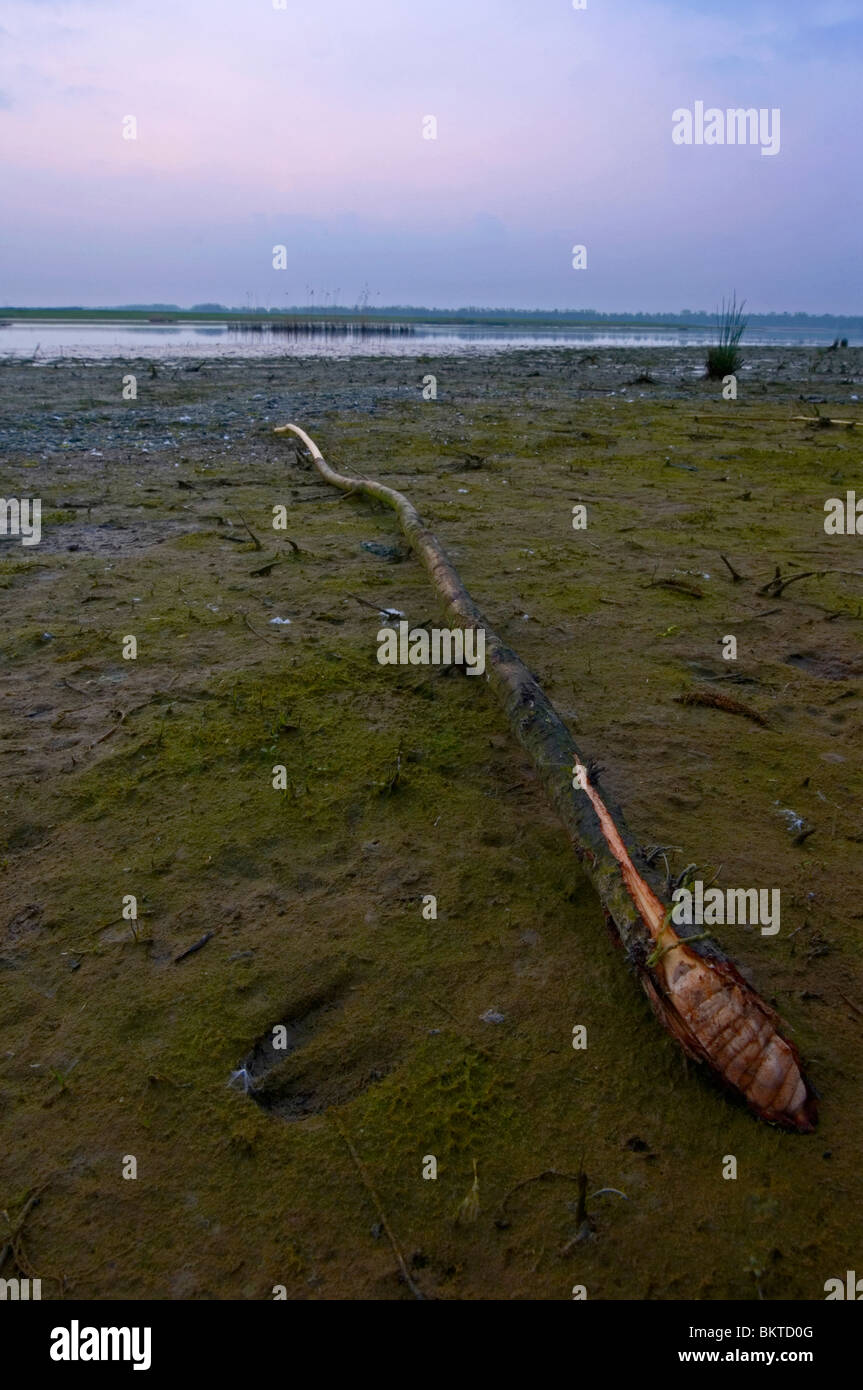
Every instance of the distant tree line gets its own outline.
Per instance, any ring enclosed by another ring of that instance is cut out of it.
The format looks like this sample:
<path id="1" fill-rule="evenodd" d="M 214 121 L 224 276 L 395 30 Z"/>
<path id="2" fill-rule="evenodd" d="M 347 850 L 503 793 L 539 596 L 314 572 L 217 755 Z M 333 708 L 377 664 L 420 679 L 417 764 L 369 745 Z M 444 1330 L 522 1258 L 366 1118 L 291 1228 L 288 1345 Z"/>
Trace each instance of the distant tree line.
<path id="1" fill-rule="evenodd" d="M 189 309 L 176 304 L 159 302 L 106 306 L 90 312 L 145 312 L 219 314 L 243 315 L 252 318 L 303 316 L 326 319 L 337 317 L 360 317 L 364 319 L 404 319 L 442 323 L 456 322 L 491 326 L 524 323 L 557 326 L 587 323 L 686 328 L 715 327 L 718 311 L 701 310 L 608 312 L 592 308 L 576 309 L 522 309 L 468 305 L 453 309 L 401 304 L 377 306 L 299 305 L 275 309 L 263 307 L 231 306 L 213 302 L 195 304 Z M 780 313 L 747 313 L 748 327 L 783 330 L 836 330 L 846 332 L 863 332 L 863 315 L 814 314 L 788 311 Z M 59 312 L 88 312 L 79 306 L 52 306 Z"/>

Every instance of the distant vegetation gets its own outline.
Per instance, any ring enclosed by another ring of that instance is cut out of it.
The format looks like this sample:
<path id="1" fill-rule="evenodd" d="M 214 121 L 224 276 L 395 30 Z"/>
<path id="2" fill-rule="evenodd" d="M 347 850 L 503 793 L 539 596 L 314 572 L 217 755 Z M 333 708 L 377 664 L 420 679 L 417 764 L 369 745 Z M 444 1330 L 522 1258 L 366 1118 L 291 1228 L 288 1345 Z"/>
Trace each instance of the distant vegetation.
<path id="1" fill-rule="evenodd" d="M 313 319 L 334 323 L 345 320 L 456 324 L 496 327 L 539 327 L 594 326 L 646 329 L 655 328 L 699 331 L 716 324 L 716 314 L 702 310 L 606 312 L 590 308 L 561 310 L 497 308 L 466 306 L 456 309 L 438 309 L 424 306 L 392 305 L 373 307 L 366 305 L 300 305 L 276 309 L 227 306 L 212 301 L 185 308 L 169 303 L 133 304 L 99 308 L 75 306 L 34 308 L 0 307 L 0 318 L 113 321 L 145 320 L 157 314 L 160 322 L 211 319 L 227 321 L 288 323 Z M 863 333 L 863 316 L 787 313 L 749 313 L 745 324 L 751 328 L 809 332 L 834 332 L 839 337 Z"/>

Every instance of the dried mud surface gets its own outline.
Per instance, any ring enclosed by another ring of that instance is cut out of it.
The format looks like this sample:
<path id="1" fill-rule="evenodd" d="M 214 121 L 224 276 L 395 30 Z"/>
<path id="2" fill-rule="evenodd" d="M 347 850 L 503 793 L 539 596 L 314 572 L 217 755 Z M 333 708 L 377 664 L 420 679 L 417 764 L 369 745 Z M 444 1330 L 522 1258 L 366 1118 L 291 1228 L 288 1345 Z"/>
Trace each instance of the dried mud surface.
<path id="1" fill-rule="evenodd" d="M 283 1284 L 290 1299 L 411 1298 L 383 1229 L 374 1189 L 418 1288 L 438 1299 L 568 1299 L 576 1283 L 598 1299 L 823 1299 L 825 1280 L 859 1266 L 863 1202 L 859 1081 L 863 1065 L 863 907 L 860 900 L 863 540 L 824 534 L 824 500 L 863 485 L 859 429 L 794 421 L 796 415 L 858 418 L 863 350 L 751 349 L 736 403 L 701 378 L 697 350 L 530 351 L 491 359 L 262 360 L 201 365 L 0 363 L 2 495 L 42 497 L 43 540 L 33 548 L 0 538 L 2 886 L 0 920 L 0 1206 L 13 1226 L 38 1188 L 4 1272 L 36 1275 L 51 1298 L 263 1299 Z M 673 874 L 696 862 L 722 886 L 781 889 L 781 933 L 728 925 L 714 934 L 786 1019 L 822 1098 L 819 1132 L 807 1138 L 771 1130 L 717 1090 L 660 1030 L 604 927 L 598 904 L 483 682 L 444 670 L 377 664 L 378 608 L 399 608 L 414 626 L 440 619 L 434 594 L 387 512 L 329 490 L 272 425 L 301 422 L 338 469 L 375 476 L 407 492 L 450 553 L 477 602 L 542 681 L 643 844 L 666 846 Z M 575 1183 L 560 1179 L 515 1186 L 549 1168 L 575 1175 L 583 1158 L 589 1189 L 621 1189 L 588 1203 L 593 1229 L 576 1242 Z M 676 699 L 692 687 L 732 694 L 767 723 Z M 480 1210 L 474 1222 L 455 1220 L 477 1162 Z M 135 932 L 121 914 L 126 893 L 140 905 Z M 123 375 L 138 376 L 138 400 L 121 400 Z M 572 531 L 574 504 L 588 505 L 588 530 Z M 275 1054 L 267 1040 L 282 1022 L 289 1046 Z M 422 400 L 422 377 L 437 376 L 438 400 Z M 422 918 L 422 895 L 437 896 L 437 920 Z M 737 636 L 738 661 L 722 660 L 725 635 Z M 587 1027 L 587 1050 L 572 1050 L 574 1025 Z M 272 789 L 274 765 L 287 767 L 287 790 Z M 722 1179 L 725 1156 L 737 1157 L 738 1179 Z M 288 509 L 286 532 L 270 524 L 278 504 Z M 128 634 L 137 636 L 137 660 L 121 657 Z M 437 1180 L 423 1179 L 425 1156 L 437 1157 Z"/>

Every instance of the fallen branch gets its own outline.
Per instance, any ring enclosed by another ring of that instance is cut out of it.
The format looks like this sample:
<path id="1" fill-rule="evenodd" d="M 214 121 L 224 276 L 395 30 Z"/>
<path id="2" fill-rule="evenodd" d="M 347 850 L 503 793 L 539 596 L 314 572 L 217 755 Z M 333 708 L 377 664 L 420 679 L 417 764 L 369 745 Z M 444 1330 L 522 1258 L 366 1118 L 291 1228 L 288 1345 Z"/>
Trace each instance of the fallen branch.
<path id="1" fill-rule="evenodd" d="M 691 1058 L 704 1062 L 726 1086 L 738 1092 L 761 1118 L 804 1133 L 814 1129 L 817 1111 L 815 1097 L 804 1076 L 796 1048 L 779 1033 L 779 1019 L 716 946 L 704 941 L 692 945 L 677 935 L 670 921 L 671 909 L 661 900 L 662 882 L 641 853 L 618 808 L 607 805 L 591 779 L 587 760 L 532 674 L 486 622 L 436 538 L 404 495 L 378 482 L 341 475 L 327 464 L 317 446 L 302 429 L 289 423 L 274 432 L 296 434 L 306 446 L 321 477 L 340 491 L 363 494 L 394 508 L 411 547 L 426 568 L 454 625 L 485 630 L 486 676 L 503 707 L 513 733 L 532 760 L 547 795 L 570 834 L 578 858 L 597 891 L 609 925 L 623 945 L 658 1018 Z"/>

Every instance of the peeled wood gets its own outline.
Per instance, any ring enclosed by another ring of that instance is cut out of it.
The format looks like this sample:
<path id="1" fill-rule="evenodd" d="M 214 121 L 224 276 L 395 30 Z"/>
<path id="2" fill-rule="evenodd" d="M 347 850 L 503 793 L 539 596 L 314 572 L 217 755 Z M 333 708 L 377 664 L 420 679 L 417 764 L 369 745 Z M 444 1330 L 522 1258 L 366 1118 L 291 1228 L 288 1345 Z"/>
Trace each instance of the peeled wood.
<path id="1" fill-rule="evenodd" d="M 640 851 L 619 810 L 600 795 L 586 759 L 548 698 L 515 653 L 502 642 L 474 603 L 444 551 L 406 496 L 374 480 L 346 477 L 330 467 L 311 438 L 300 427 L 290 424 L 275 429 L 278 434 L 293 433 L 306 445 L 323 480 L 342 491 L 370 496 L 395 509 L 408 541 L 428 571 L 454 626 L 484 628 L 486 648 L 486 674 L 517 738 L 531 758 L 549 798 L 570 834 L 577 856 L 597 892 L 611 928 L 623 946 L 661 1023 L 691 1057 L 706 1064 L 725 1086 L 738 1092 L 760 1118 L 802 1132 L 812 1132 L 817 1120 L 816 1098 L 804 1075 L 797 1050 L 779 1031 L 781 1020 L 737 971 L 732 962 L 712 943 L 686 941 L 670 923 L 670 907 L 661 899 L 665 888 Z"/>

